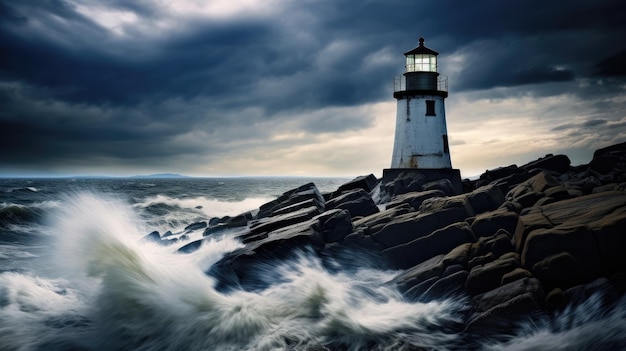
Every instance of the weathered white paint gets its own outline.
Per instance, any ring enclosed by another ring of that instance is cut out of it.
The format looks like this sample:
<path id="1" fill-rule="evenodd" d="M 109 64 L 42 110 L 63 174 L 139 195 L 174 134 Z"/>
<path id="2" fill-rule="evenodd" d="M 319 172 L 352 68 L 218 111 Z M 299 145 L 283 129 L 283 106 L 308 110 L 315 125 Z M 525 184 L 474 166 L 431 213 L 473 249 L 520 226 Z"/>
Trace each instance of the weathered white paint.
<path id="1" fill-rule="evenodd" d="M 397 101 L 396 127 L 395 138 L 391 164 L 391 168 L 452 168 L 449 151 L 443 143 L 447 143 L 447 133 L 445 115 L 444 97 L 439 95 L 421 95 L 417 94 L 400 98 Z M 435 116 L 426 116 L 426 100 L 435 100 Z"/>

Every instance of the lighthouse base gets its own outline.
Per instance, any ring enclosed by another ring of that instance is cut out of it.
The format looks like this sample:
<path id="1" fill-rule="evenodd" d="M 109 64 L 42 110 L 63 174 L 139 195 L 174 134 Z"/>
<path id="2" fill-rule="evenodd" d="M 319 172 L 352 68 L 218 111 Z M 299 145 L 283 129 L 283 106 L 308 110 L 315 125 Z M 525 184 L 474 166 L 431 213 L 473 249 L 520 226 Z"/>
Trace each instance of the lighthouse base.
<path id="1" fill-rule="evenodd" d="M 456 194 L 461 194 L 463 190 L 460 173 L 459 169 L 446 168 L 436 169 L 399 168 L 392 168 L 388 169 L 383 169 L 382 185 L 392 181 L 402 174 L 412 176 L 420 176 L 424 178 L 424 182 L 437 181 L 435 180 L 447 179 L 451 182 L 452 188 Z"/>

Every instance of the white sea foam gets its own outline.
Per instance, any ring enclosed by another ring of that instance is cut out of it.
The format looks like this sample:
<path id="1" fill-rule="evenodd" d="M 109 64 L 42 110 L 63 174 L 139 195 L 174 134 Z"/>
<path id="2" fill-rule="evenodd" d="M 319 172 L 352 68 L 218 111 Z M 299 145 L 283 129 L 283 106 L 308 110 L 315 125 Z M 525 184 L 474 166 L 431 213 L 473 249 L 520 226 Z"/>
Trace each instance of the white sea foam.
<path id="1" fill-rule="evenodd" d="M 505 350 L 520 351 L 547 350 L 626 350 L 626 296 L 608 308 L 602 302 L 602 293 L 596 293 L 579 305 L 571 306 L 552 318 L 547 318 L 522 325 L 518 333 L 504 342 L 496 343 L 488 343 L 484 346 L 484 350 L 495 351 Z"/>
<path id="2" fill-rule="evenodd" d="M 393 349 L 403 345 L 431 347 L 448 345 L 456 340 L 456 336 L 433 328 L 456 320 L 457 302 L 449 301 L 413 304 L 405 302 L 397 292 L 384 284 L 391 276 L 391 272 L 363 269 L 352 275 L 327 272 L 318 260 L 304 253 L 295 261 L 284 263 L 267 272 L 269 279 L 276 279 L 269 288 L 256 293 L 237 290 L 226 294 L 215 291 L 213 279 L 204 274 L 205 270 L 223 255 L 242 244 L 226 237 L 205 242 L 198 252 L 189 255 L 177 254 L 174 248 L 138 242 L 143 230 L 137 227 L 138 221 L 128 207 L 116 200 L 102 198 L 89 194 L 81 194 L 72 199 L 59 213 L 54 230 L 59 240 L 55 280 L 46 280 L 15 274 L 2 276 L 6 280 L 26 282 L 9 284 L 3 295 L 37 294 L 23 302 L 10 298 L 12 314 L 22 313 L 22 321 L 14 326 L 3 319 L 0 346 L 11 349 L 27 338 L 24 349 L 64 347 L 74 345 L 97 350 L 123 349 L 148 350 L 214 349 L 227 350 L 270 350 L 287 348 L 304 349 L 312 345 L 342 345 L 352 351 L 380 344 L 379 349 Z M 46 320 L 64 318 L 66 314 L 84 322 L 82 327 L 70 322 L 62 331 L 46 324 Z M 44 337 L 27 337 L 36 333 Z"/>
<path id="3" fill-rule="evenodd" d="M 241 201 L 227 201 L 204 197 L 178 198 L 173 198 L 165 195 L 159 194 L 134 205 L 136 207 L 147 207 L 158 204 L 164 204 L 169 206 L 173 206 L 185 209 L 197 209 L 208 217 L 215 217 L 232 216 L 240 214 L 244 212 L 254 210 L 264 203 L 270 201 L 272 198 L 264 197 L 257 197 L 247 198 Z"/>

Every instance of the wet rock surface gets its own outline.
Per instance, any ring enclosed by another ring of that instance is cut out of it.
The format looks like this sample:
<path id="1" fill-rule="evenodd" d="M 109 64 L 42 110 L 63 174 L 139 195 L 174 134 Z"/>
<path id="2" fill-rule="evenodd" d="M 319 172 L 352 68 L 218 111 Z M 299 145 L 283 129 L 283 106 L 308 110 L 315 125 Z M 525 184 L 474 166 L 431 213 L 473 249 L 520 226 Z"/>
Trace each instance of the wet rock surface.
<path id="1" fill-rule="evenodd" d="M 513 327 L 517 317 L 531 318 L 537 314 L 546 314 L 578 303 L 595 292 L 602 292 L 607 306 L 623 297 L 626 287 L 626 142 L 596 151 L 590 164 L 573 167 L 566 155 L 550 155 L 521 166 L 511 165 L 487 171 L 475 180 L 463 180 L 464 193 L 454 195 L 444 180 L 426 183 L 419 176 L 413 177 L 403 174 L 389 184 L 377 184 L 374 175 L 359 177 L 325 196 L 311 183 L 286 192 L 275 200 L 261 206 L 256 214 L 238 217 L 237 224 L 245 231 L 239 236 L 245 246 L 228 254 L 212 267 L 208 274 L 217 277 L 219 288 L 261 289 L 263 284 L 252 271 L 269 267 L 264 263 L 295 255 L 301 250 L 309 250 L 324 259 L 344 250 L 358 250 L 370 253 L 379 260 L 365 263 L 384 269 L 395 269 L 398 273 L 389 284 L 396 287 L 407 300 L 424 302 L 454 297 L 465 299 L 469 308 L 462 325 L 469 335 L 508 330 Z M 228 222 L 216 220 L 208 223 L 205 233 Z M 160 240 L 158 233 L 149 235 L 146 240 Z"/>

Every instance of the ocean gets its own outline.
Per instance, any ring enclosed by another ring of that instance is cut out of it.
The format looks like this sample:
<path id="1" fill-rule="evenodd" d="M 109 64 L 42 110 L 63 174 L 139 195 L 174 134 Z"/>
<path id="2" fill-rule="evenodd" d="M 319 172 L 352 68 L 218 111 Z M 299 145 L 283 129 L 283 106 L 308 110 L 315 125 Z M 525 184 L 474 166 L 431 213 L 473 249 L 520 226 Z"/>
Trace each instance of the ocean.
<path id="1" fill-rule="evenodd" d="M 216 217 L 233 216 L 256 209 L 285 191 L 313 181 L 321 192 L 331 192 L 349 178 L 271 178 L 210 178 L 0 179 L 0 350 L 335 350 L 450 350 L 478 348 L 492 350 L 554 350 L 601 349 L 601 340 L 612 340 L 624 334 L 625 302 L 607 312 L 597 297 L 557 315 L 520 323 L 519 334 L 492 337 L 470 343 L 458 327 L 468 306 L 463 298 L 434 300 L 427 302 L 409 302 L 389 283 L 398 272 L 383 269 L 359 256 L 345 257 L 332 269 L 305 248 L 292 260 L 268 264 L 257 272 L 267 284 L 264 289 L 224 291 L 217 290 L 215 278 L 206 273 L 223 255 L 242 246 L 235 238 L 244 228 L 228 229 L 211 236 L 197 251 L 186 254 L 177 252 L 182 245 L 202 237 L 202 230 L 184 230 L 188 225 Z M 141 239 L 154 230 L 180 240 L 168 247 Z"/>

